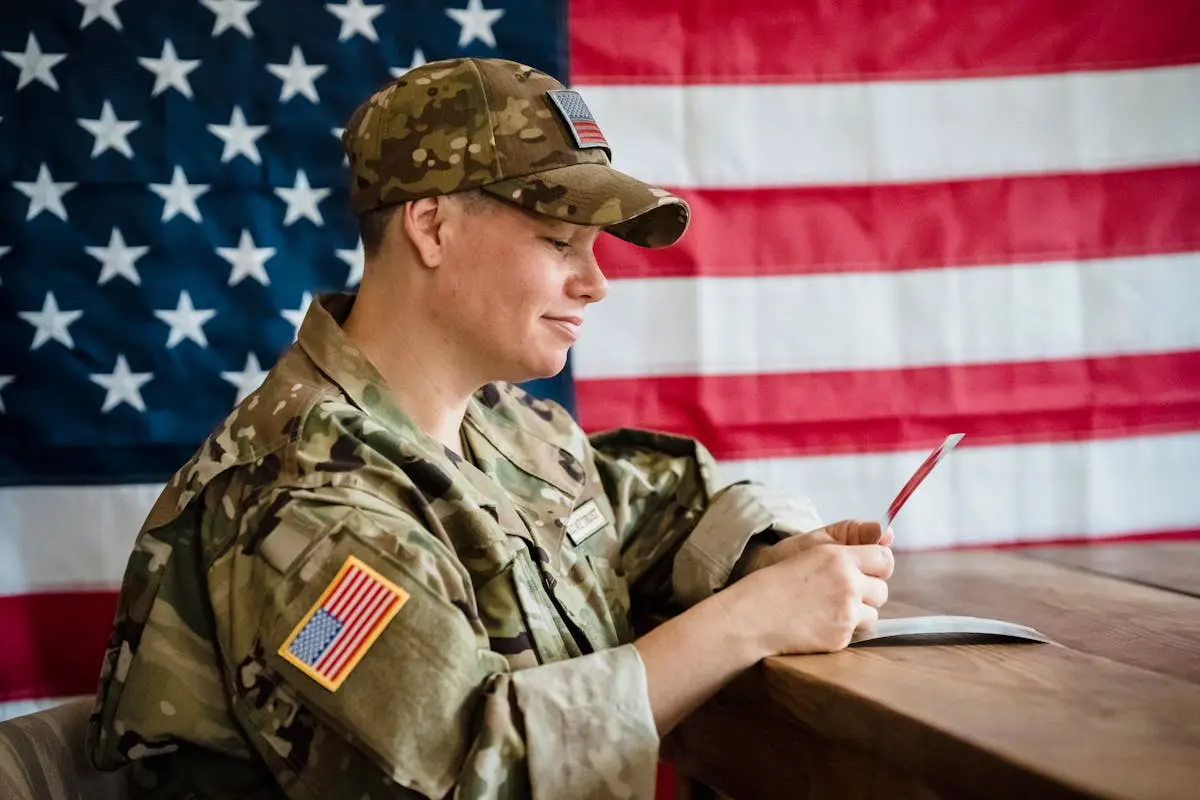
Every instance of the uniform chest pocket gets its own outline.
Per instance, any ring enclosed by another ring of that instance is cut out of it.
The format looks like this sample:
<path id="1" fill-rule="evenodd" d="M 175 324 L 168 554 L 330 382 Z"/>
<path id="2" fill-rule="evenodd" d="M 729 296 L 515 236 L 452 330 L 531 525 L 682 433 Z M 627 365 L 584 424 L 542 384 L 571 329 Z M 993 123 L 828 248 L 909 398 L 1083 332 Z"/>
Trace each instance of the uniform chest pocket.
<path id="1" fill-rule="evenodd" d="M 548 645 L 544 642 L 536 642 L 529 623 L 529 615 L 525 607 L 531 599 L 531 591 L 522 591 L 518 583 L 516 561 L 519 554 L 501 569 L 483 580 L 476 579 L 476 596 L 480 620 L 487 633 L 491 650 L 505 657 L 513 670 L 537 666 L 540 662 L 539 653 L 544 652 Z"/>
<path id="2" fill-rule="evenodd" d="M 607 643 L 611 646 L 628 643 L 633 640 L 632 627 L 630 621 L 630 594 L 628 584 L 624 576 L 618 573 L 609 560 L 600 556 L 587 554 L 583 557 L 594 577 L 603 607 L 608 613 L 608 621 L 615 640 Z"/>

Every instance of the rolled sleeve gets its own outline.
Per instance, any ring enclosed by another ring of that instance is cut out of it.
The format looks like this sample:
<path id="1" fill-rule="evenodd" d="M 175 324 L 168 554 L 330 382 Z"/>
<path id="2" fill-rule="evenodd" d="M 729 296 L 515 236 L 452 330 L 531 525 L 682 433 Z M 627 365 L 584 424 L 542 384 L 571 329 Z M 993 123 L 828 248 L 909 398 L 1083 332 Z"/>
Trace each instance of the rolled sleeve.
<path id="1" fill-rule="evenodd" d="M 512 677 L 517 701 L 524 717 L 532 795 L 535 800 L 552 800 L 568 797 L 622 800 L 649 800 L 654 797 L 659 741 L 650 704 L 643 662 L 634 645 L 626 645 L 594 654 L 515 673 Z"/>
<path id="2" fill-rule="evenodd" d="M 675 557 L 672 573 L 672 585 L 676 600 L 686 607 L 696 604 L 725 586 L 735 566 L 751 539 L 768 531 L 784 537 L 819 528 L 823 525 L 813 503 L 802 495 L 781 492 L 753 483 L 740 483 L 729 486 L 716 495 Z"/>

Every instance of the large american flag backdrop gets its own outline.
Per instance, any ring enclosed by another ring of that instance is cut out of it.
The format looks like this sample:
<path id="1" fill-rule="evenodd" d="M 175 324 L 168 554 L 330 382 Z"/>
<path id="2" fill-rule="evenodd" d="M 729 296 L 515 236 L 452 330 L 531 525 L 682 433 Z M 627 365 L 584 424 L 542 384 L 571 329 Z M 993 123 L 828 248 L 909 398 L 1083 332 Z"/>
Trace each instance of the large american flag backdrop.
<path id="1" fill-rule="evenodd" d="M 966 433 L 962 446 L 918 491 L 895 524 L 899 546 L 919 548 L 1111 537 L 1194 536 L 1200 525 L 1200 7 L 1195 0 L 893 0 L 839 4 L 814 0 L 525 0 L 335 0 L 7 0 L 0 4 L 0 687 L 0 717 L 93 690 L 118 583 L 132 539 L 161 484 L 286 347 L 313 292 L 354 286 L 363 255 L 345 201 L 345 173 L 336 133 L 359 100 L 414 63 L 460 54 L 506 56 L 540 67 L 581 89 L 625 171 L 680 191 L 694 206 L 694 227 L 677 248 L 649 253 L 604 236 L 598 252 L 612 283 L 609 300 L 593 308 L 569 372 L 536 388 L 566 402 L 590 431 L 628 423 L 701 437 L 733 478 L 750 476 L 813 495 L 826 518 L 880 517 L 908 474 L 948 432 Z"/>

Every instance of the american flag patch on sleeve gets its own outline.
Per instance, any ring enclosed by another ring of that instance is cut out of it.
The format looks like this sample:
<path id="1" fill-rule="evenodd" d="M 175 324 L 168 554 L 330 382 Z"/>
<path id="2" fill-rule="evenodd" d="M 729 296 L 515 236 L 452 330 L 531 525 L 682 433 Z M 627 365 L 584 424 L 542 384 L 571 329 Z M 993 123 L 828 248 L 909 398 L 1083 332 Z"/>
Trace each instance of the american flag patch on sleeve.
<path id="1" fill-rule="evenodd" d="M 580 94 L 572 90 L 548 90 L 548 96 L 567 122 L 569 129 L 579 148 L 601 147 L 609 150 L 609 146 L 597 122 Z"/>
<path id="2" fill-rule="evenodd" d="M 407 592 L 388 580 L 354 556 L 350 556 L 312 608 L 304 615 L 277 652 L 283 658 L 330 691 L 336 691 L 409 597 Z"/>

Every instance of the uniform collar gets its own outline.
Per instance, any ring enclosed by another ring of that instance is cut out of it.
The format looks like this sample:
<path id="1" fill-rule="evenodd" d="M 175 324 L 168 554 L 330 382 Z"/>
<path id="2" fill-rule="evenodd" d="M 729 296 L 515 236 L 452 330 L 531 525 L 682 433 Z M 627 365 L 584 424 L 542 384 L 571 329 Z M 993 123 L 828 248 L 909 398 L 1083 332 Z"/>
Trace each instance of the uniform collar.
<path id="1" fill-rule="evenodd" d="M 297 337 L 298 345 L 331 382 L 335 383 L 355 405 L 375 417 L 379 422 L 399 431 L 421 431 L 402 409 L 380 373 L 342 328 L 353 306 L 355 295 L 351 293 L 330 293 L 318 295 L 308 309 Z M 431 443 L 433 438 L 425 436 Z"/>
<path id="2" fill-rule="evenodd" d="M 478 453 L 477 437 L 482 438 L 511 463 L 572 499 L 578 496 L 583 486 L 582 452 L 576 452 L 574 437 L 564 437 L 560 441 L 540 435 L 528 426 L 520 424 L 520 416 L 531 418 L 536 412 L 529 410 L 513 419 L 513 409 L 489 407 L 484 401 L 480 392 L 472 398 L 467 411 L 465 423 L 467 439 Z M 511 404 L 514 400 L 509 397 L 504 400 Z"/>

